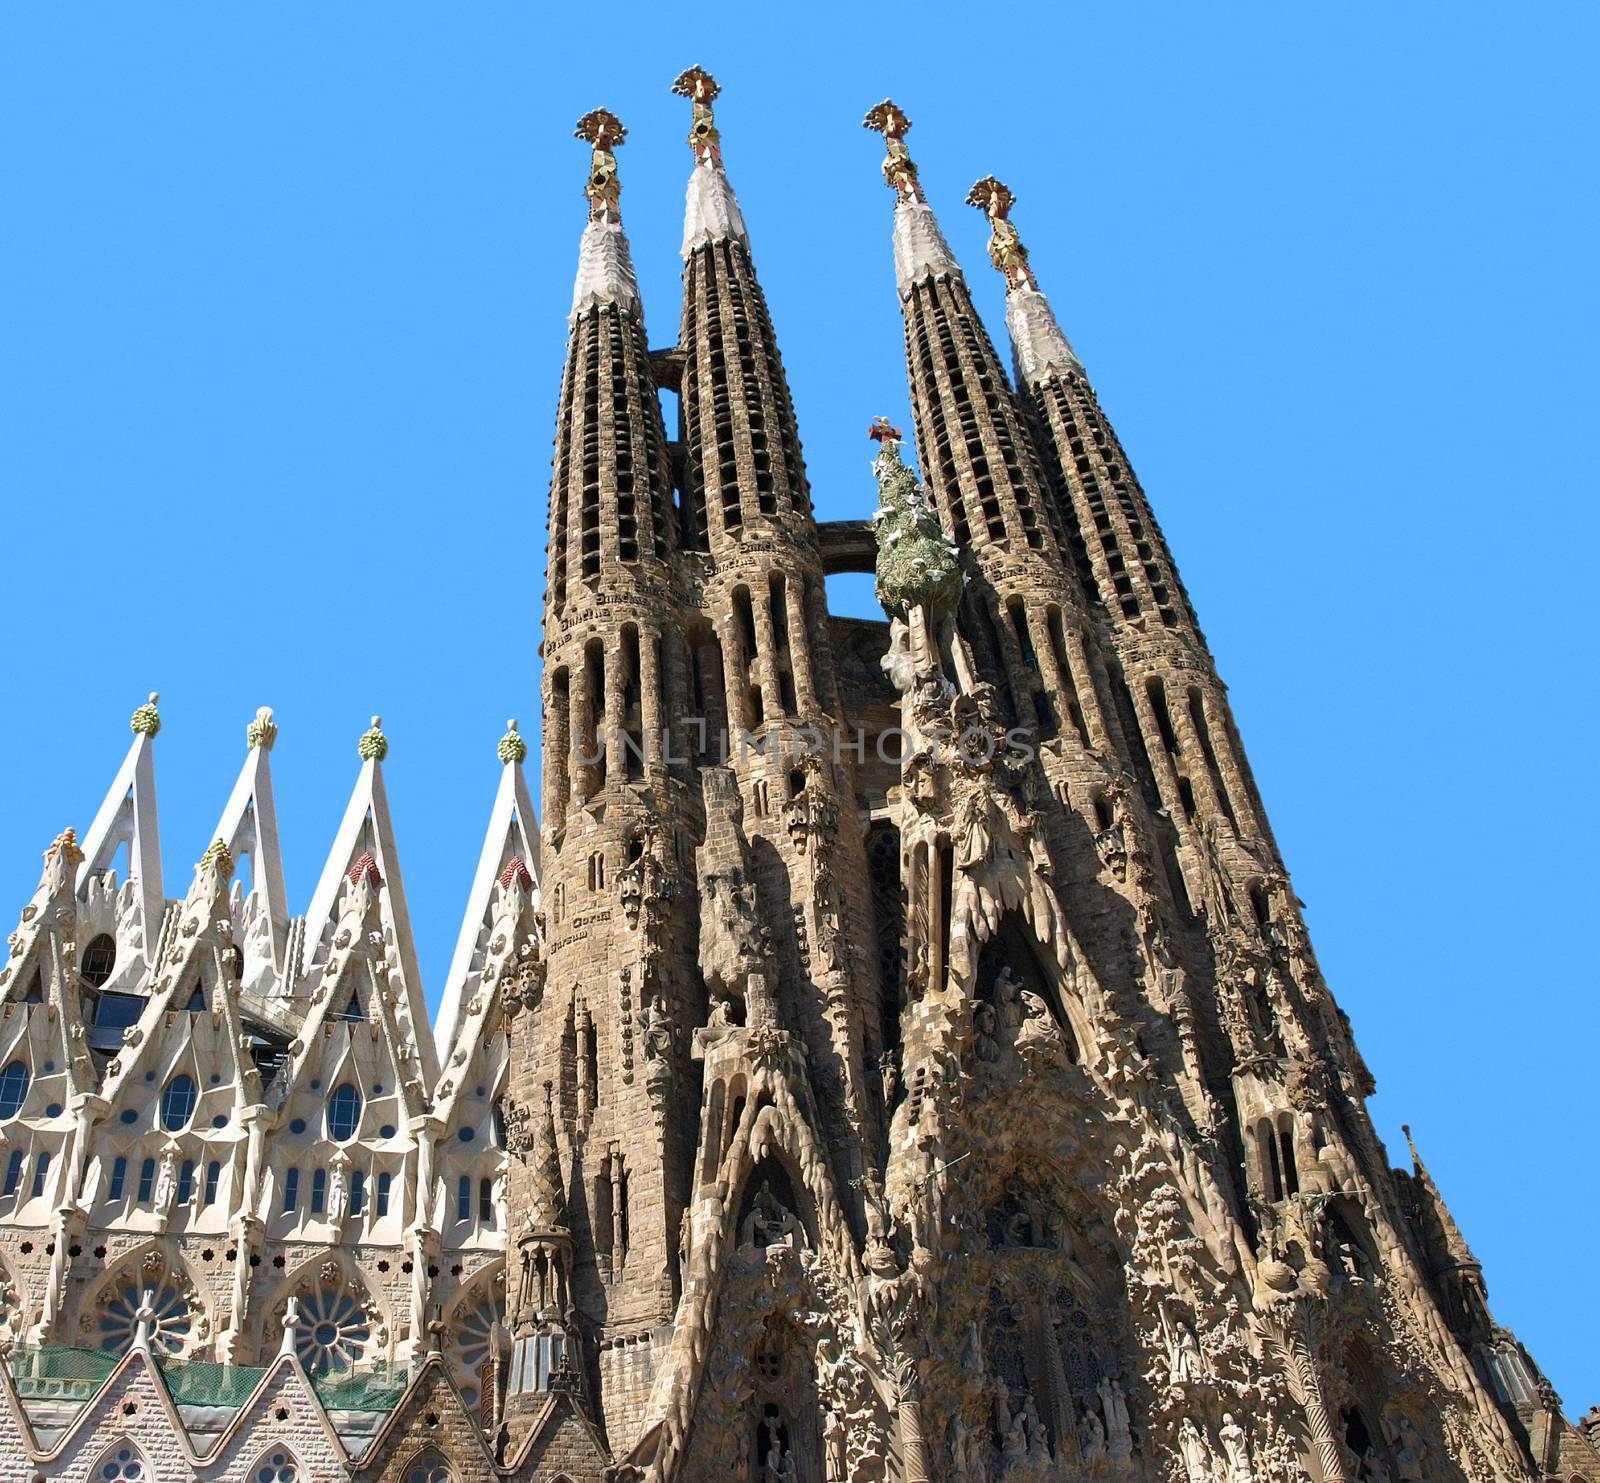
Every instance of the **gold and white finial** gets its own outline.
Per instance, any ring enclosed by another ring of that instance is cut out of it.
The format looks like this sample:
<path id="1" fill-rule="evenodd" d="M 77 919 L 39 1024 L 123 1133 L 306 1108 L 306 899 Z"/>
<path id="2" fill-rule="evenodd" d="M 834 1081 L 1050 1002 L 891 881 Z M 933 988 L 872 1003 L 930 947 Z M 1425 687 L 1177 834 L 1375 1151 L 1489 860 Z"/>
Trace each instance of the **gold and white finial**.
<path id="1" fill-rule="evenodd" d="M 608 110 L 600 108 L 585 114 L 575 125 L 575 137 L 590 143 L 592 150 L 591 170 L 584 192 L 589 201 L 591 219 L 604 219 L 620 222 L 620 200 L 621 186 L 614 153 L 615 148 L 625 142 L 627 131 L 618 118 Z"/>
<path id="2" fill-rule="evenodd" d="M 159 692 L 150 692 L 147 702 L 136 709 L 130 718 L 130 728 L 137 735 L 156 736 L 162 727 L 158 710 Z"/>
<path id="3" fill-rule="evenodd" d="M 507 729 L 497 745 L 497 755 L 502 764 L 508 766 L 521 763 L 527 758 L 528 750 L 526 741 L 520 736 L 517 719 L 513 718 L 506 721 Z"/>
<path id="4" fill-rule="evenodd" d="M 882 167 L 886 182 L 903 202 L 925 202 L 915 164 L 903 139 L 911 126 L 911 120 L 892 100 L 885 100 L 869 110 L 863 121 L 864 127 L 882 134 L 885 138 L 887 154 Z"/>
<path id="5" fill-rule="evenodd" d="M 277 738 L 278 728 L 273 719 L 273 710 L 269 707 L 263 706 L 257 709 L 255 717 L 247 726 L 247 747 L 252 750 L 258 749 L 267 752 L 271 751 Z"/>
<path id="6" fill-rule="evenodd" d="M 715 79 L 700 66 L 695 65 L 681 73 L 672 85 L 672 92 L 691 100 L 693 107 L 691 130 L 688 139 L 697 163 L 721 164 L 720 135 L 714 121 L 712 104 L 722 91 Z"/>
<path id="7" fill-rule="evenodd" d="M 991 174 L 977 181 L 970 190 L 966 199 L 968 204 L 984 212 L 990 222 L 991 232 L 988 248 L 991 260 L 997 270 L 1005 277 L 1008 288 L 1037 287 L 1028 259 L 1028 253 L 1008 215 L 1016 200 L 1014 193 L 1002 182 Z"/>
<path id="8" fill-rule="evenodd" d="M 381 728 L 382 724 L 381 716 L 374 715 L 371 719 L 371 727 L 358 739 L 358 755 L 362 761 L 381 761 L 387 756 L 388 746 L 387 738 Z"/>

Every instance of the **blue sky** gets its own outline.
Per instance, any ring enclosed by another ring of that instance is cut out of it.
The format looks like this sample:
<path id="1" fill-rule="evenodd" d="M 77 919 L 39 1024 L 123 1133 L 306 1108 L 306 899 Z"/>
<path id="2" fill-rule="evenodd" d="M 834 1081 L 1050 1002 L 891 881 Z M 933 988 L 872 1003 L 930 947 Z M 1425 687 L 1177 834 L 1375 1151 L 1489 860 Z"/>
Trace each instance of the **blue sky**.
<path id="1" fill-rule="evenodd" d="M 127 715 L 152 687 L 164 693 L 158 769 L 168 889 L 181 890 L 227 795 L 255 707 L 271 703 L 283 730 L 273 760 L 291 896 L 303 910 L 356 772 L 355 739 L 378 711 L 392 740 L 386 769 L 424 974 L 438 995 L 497 779 L 494 744 L 511 714 L 534 727 L 548 467 L 586 160 L 571 123 L 602 103 L 628 123 L 623 202 L 655 344 L 675 339 L 687 105 L 667 91 L 679 69 L 700 61 L 724 84 L 718 119 L 791 377 L 819 516 L 863 515 L 872 504 L 867 421 L 908 415 L 878 141 L 858 121 L 885 94 L 907 108 L 925 184 L 994 330 L 1004 331 L 968 185 L 993 170 L 1020 196 L 1014 220 L 1162 519 L 1211 642 L 1324 965 L 1381 1085 L 1371 1110 L 1399 1163 L 1408 1120 L 1485 1268 L 1496 1313 L 1530 1344 L 1575 1416 L 1600 1397 L 1595 1260 L 1594 665 L 1595 41 L 1591 6 L 1451 6 L 947 6 L 785 9 L 782 29 L 747 7 L 538 7 L 513 3 L 103 4 L 10 0 L 0 12 L 0 627 L 10 659 L 0 720 L 0 893 L 19 911 L 55 832 L 87 824 L 128 742 Z M 861 584 L 833 593 L 841 611 L 869 611 Z"/>

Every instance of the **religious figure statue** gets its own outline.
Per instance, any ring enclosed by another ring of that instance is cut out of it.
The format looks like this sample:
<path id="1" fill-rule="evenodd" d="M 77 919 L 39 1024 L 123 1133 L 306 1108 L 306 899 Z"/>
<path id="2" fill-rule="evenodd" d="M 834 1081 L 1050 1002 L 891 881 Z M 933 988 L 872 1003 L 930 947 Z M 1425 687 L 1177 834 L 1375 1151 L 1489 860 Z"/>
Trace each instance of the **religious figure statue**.
<path id="1" fill-rule="evenodd" d="M 1212 1454 L 1205 1436 L 1191 1416 L 1185 1415 L 1179 1427 L 1178 1446 L 1189 1483 L 1211 1483 Z"/>
<path id="2" fill-rule="evenodd" d="M 763 1179 L 755 1194 L 751 1209 L 745 1220 L 742 1232 L 742 1245 L 763 1249 L 781 1245 L 798 1246 L 799 1223 L 793 1214 L 784 1208 L 771 1191 L 769 1182 Z"/>
<path id="3" fill-rule="evenodd" d="M 1253 1474 L 1249 1455 L 1248 1440 L 1243 1430 L 1229 1413 L 1224 1413 L 1218 1436 L 1227 1464 L 1228 1483 L 1253 1483 Z"/>

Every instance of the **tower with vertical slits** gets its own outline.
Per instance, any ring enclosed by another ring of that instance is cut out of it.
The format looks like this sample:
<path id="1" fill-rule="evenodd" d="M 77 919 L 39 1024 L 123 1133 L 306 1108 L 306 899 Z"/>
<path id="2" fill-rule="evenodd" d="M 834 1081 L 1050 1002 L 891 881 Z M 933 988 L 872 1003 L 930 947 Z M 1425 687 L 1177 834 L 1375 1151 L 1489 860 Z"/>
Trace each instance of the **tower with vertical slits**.
<path id="1" fill-rule="evenodd" d="M 576 128 L 591 153 L 550 484 L 539 821 L 515 720 L 497 742 L 500 783 L 432 1032 L 384 780 L 389 741 L 377 718 L 359 740 L 359 777 L 307 913 L 288 909 L 269 762 L 278 727 L 265 707 L 248 727 L 246 763 L 182 900 L 165 897 L 155 803 L 156 697 L 133 713 L 134 742 L 96 819 L 52 843 L 0 976 L 0 1475 L 63 1477 L 560 1483 L 1600 1483 L 1600 1413 L 1576 1429 L 1527 1351 L 1491 1316 L 1483 1270 L 1420 1156 L 1393 1170 L 1365 1107 L 1374 1086 L 1319 968 L 1212 659 L 1153 509 L 1037 279 L 997 176 L 971 188 L 1004 290 L 1014 378 L 991 340 L 911 156 L 904 110 L 877 105 L 913 427 L 877 418 L 857 519 L 818 520 L 753 237 L 724 165 L 716 80 L 696 66 L 675 81 L 691 120 L 678 340 L 652 346 L 620 205 L 621 121 L 596 108 Z M 874 571 L 883 621 L 829 614 L 828 576 Z"/>

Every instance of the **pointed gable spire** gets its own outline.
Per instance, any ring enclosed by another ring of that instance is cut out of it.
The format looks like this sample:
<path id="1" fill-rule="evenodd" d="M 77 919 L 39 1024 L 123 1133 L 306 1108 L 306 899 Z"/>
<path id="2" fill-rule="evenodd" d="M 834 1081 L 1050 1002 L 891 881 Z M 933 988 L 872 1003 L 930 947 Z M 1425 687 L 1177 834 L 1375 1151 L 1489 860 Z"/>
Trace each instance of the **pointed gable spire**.
<path id="1" fill-rule="evenodd" d="M 639 313 L 638 285 L 620 215 L 621 186 L 614 152 L 625 140 L 627 131 L 615 115 L 604 109 L 595 109 L 578 120 L 574 136 L 592 144 L 592 159 L 585 194 L 589 202 L 589 220 L 580 241 L 579 264 L 571 313 L 573 320 L 586 309 L 608 303 L 627 313 Z"/>
<path id="2" fill-rule="evenodd" d="M 926 277 L 961 277 L 960 269 L 922 192 L 918 172 L 903 138 L 912 125 L 906 114 L 889 99 L 870 109 L 863 122 L 865 128 L 883 134 L 888 152 L 882 166 L 886 183 L 897 193 L 894 238 L 897 284 L 904 298 L 914 283 Z"/>
<path id="3" fill-rule="evenodd" d="M 1082 365 L 1060 327 L 1044 294 L 1040 291 L 1029 261 L 1029 255 L 1008 215 L 1017 198 L 1004 183 L 991 175 L 974 183 L 966 202 L 985 213 L 992 229 L 988 247 L 992 263 L 1006 280 L 1007 323 L 1013 345 L 1019 382 L 1032 386 L 1054 370 L 1082 373 Z"/>
<path id="4" fill-rule="evenodd" d="M 261 707 L 246 728 L 247 757 L 213 834 L 236 864 L 247 853 L 251 861 L 251 893 L 244 904 L 245 985 L 281 983 L 289 919 L 269 760 L 278 733 L 271 708 Z"/>
<path id="5" fill-rule="evenodd" d="M 382 918 L 391 938 L 387 948 L 402 981 L 402 996 L 408 1027 L 421 1063 L 423 1083 L 431 1086 L 437 1077 L 438 1067 L 399 866 L 398 855 L 381 767 L 389 747 L 378 716 L 373 717 L 370 729 L 359 739 L 357 750 L 363 765 L 307 914 L 307 965 L 314 979 L 330 957 L 334 927 L 344 912 L 345 887 L 371 889 L 378 897 Z"/>
<path id="6" fill-rule="evenodd" d="M 87 890 L 91 879 L 110 867 L 120 845 L 128 845 L 128 878 L 134 885 L 139 912 L 143 956 L 147 964 L 154 964 L 165 905 L 161 864 L 152 742 L 161 729 L 157 693 L 152 692 L 147 703 L 137 708 L 130 719 L 133 742 L 85 838 L 75 886 L 80 896 Z"/>
<path id="7" fill-rule="evenodd" d="M 695 160 L 687 191 L 684 231 L 681 255 L 686 261 L 695 249 L 709 242 L 733 239 L 748 244 L 748 237 L 740 208 L 722 165 L 720 135 L 714 121 L 712 105 L 722 90 L 713 77 L 697 65 L 679 75 L 671 91 L 691 100 L 694 109 L 688 141 Z"/>
<path id="8" fill-rule="evenodd" d="M 1435 1237 L 1443 1247 L 1444 1253 L 1452 1264 L 1460 1268 L 1479 1269 L 1481 1265 L 1469 1247 L 1434 1180 L 1417 1150 L 1409 1125 L 1401 1125 L 1412 1157 L 1415 1181 L 1427 1203 L 1426 1216 L 1436 1227 Z"/>
<path id="9" fill-rule="evenodd" d="M 488 946 L 500 896 L 516 885 L 526 893 L 531 904 L 536 886 L 539 846 L 536 820 L 523 766 L 528 749 L 513 718 L 496 750 L 503 769 L 445 989 L 435 1032 L 436 1045 L 447 1061 L 463 1019 L 463 1009 L 477 994 L 489 953 Z"/>

